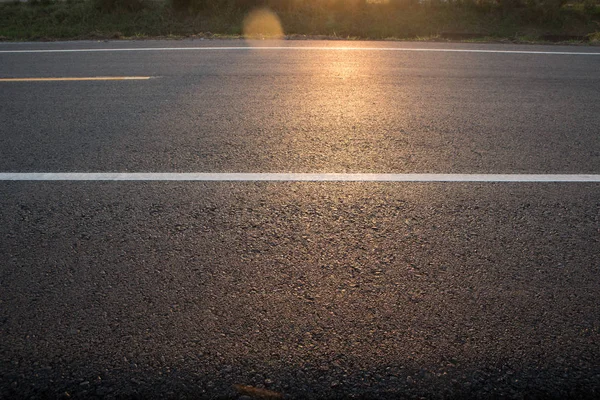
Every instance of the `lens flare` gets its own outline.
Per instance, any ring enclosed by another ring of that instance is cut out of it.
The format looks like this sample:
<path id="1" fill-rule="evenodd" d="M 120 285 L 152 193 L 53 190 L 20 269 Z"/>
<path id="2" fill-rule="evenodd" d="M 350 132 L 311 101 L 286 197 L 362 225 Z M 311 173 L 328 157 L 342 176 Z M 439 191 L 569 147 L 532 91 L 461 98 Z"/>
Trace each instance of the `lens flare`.
<path id="1" fill-rule="evenodd" d="M 243 21 L 243 33 L 246 38 L 258 38 L 281 39 L 284 35 L 279 17 L 273 12 L 267 9 L 258 9 L 250 12 Z"/>

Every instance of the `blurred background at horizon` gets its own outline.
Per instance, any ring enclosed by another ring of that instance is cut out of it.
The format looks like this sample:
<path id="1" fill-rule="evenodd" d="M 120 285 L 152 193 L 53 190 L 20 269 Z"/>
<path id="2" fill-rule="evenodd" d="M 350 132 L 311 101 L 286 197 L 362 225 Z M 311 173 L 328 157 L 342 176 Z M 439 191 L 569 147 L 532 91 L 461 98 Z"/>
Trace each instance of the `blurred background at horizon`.
<path id="1" fill-rule="evenodd" d="M 212 37 L 295 38 L 418 40 L 450 40 L 483 41 L 600 43 L 600 2 L 596 0 L 317 0 L 30 0 L 26 2 L 0 0 L 0 40 L 99 39 L 128 39 L 158 37 Z M 257 15 L 262 15 L 260 24 L 256 20 Z"/>

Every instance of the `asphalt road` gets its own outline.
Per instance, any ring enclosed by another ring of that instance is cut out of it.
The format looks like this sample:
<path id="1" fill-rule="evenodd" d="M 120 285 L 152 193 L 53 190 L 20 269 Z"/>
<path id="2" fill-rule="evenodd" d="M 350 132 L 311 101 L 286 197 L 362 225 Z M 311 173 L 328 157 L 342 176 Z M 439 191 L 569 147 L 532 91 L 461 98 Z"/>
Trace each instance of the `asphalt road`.
<path id="1" fill-rule="evenodd" d="M 0 398 L 235 398 L 242 394 L 234 385 L 248 385 L 296 398 L 494 398 L 598 398 L 600 394 L 600 185 L 596 183 L 140 182 L 0 182 Z M 293 49 L 222 49 L 250 46 L 243 41 L 155 41 L 151 42 L 0 43 L 0 78 L 148 76 L 149 80 L 101 81 L 0 82 L 0 172 L 307 172 L 600 174 L 600 57 L 598 48 L 583 47 L 371 42 L 259 42 L 259 46 L 297 47 Z M 18 52 L 26 50 L 162 48 L 132 51 Z"/>

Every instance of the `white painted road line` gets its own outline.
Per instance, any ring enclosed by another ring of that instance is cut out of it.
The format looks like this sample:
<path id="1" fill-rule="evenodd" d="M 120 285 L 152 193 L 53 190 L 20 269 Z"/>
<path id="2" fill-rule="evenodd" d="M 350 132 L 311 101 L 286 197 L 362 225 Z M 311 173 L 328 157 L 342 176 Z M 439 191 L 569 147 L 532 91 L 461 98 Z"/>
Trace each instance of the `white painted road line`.
<path id="1" fill-rule="evenodd" d="M 30 78 L 0 78 L 0 82 L 44 82 L 67 81 L 112 81 L 135 80 L 148 80 L 152 77 L 146 76 L 118 76 L 114 77 L 52 77 Z"/>
<path id="2" fill-rule="evenodd" d="M 600 182 L 600 174 L 419 174 L 415 173 L 401 174 L 350 173 L 0 173 L 0 181 L 251 181 L 308 182 L 503 182 L 532 183 L 572 182 Z"/>
<path id="3" fill-rule="evenodd" d="M 81 52 L 85 53 L 102 52 L 121 52 L 170 51 L 241 51 L 264 50 L 289 50 L 312 51 L 378 51 L 401 52 L 431 52 L 454 53 L 486 53 L 509 54 L 548 55 L 600 56 L 600 52 L 574 52 L 552 51 L 532 51 L 510 50 L 463 49 L 425 48 L 405 48 L 383 47 L 379 48 L 343 47 L 275 46 L 264 46 L 260 47 L 246 46 L 230 47 L 176 47 L 122 48 L 100 48 L 78 49 L 52 49 L 10 50 L 0 50 L 0 54 L 33 53 L 76 53 Z"/>

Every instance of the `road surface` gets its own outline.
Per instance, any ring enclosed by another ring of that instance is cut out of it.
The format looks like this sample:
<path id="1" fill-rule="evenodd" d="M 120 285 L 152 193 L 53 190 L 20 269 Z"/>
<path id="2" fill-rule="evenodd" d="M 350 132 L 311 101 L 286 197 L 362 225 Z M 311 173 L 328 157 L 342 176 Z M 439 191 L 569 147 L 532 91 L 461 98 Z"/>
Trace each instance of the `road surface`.
<path id="1" fill-rule="evenodd" d="M 600 393 L 600 49 L 592 47 L 373 42 L 187 41 L 1 43 L 0 51 L 0 398 L 234 398 L 245 393 L 233 385 L 246 385 L 295 398 L 463 398 L 597 398 Z M 368 181 L 369 174 L 403 175 L 442 174 L 465 181 Z M 179 178 L 198 173 L 210 175 L 211 180 L 165 180 L 163 172 Z M 98 173 L 119 174 L 121 181 L 81 179 Z M 267 173 L 288 173 L 289 179 L 260 181 Z M 331 182 L 331 173 L 356 176 L 349 182 Z M 481 182 L 473 174 L 511 178 Z M 306 172 L 324 178 L 319 181 L 301 181 Z M 48 173 L 34 182 L 25 173 Z M 152 178 L 132 181 L 141 172 Z M 226 173 L 246 178 L 232 182 Z M 545 179 L 526 181 L 533 174 Z M 560 182 L 555 175 L 572 177 Z"/>

